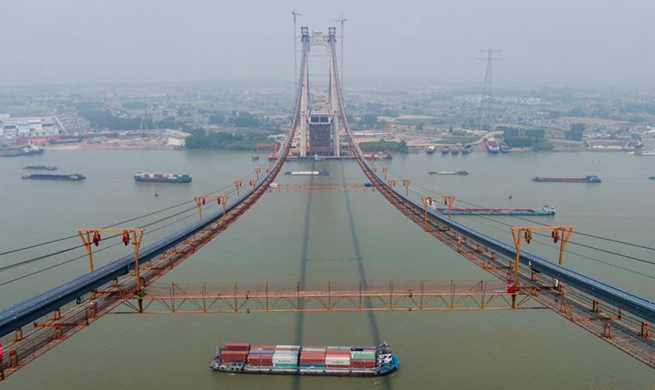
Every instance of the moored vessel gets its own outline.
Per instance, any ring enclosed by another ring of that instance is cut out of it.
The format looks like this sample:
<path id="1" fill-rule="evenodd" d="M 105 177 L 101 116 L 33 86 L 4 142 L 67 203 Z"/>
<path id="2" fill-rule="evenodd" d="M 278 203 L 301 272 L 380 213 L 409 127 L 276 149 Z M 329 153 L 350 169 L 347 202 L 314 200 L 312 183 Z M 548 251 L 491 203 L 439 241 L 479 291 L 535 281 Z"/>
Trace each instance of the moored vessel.
<path id="1" fill-rule="evenodd" d="M 431 145 L 427 148 L 426 153 L 429 154 L 434 154 L 436 149 L 437 148 L 433 145 Z"/>
<path id="2" fill-rule="evenodd" d="M 144 182 L 167 183 L 188 183 L 192 181 L 192 178 L 187 174 L 162 173 L 137 172 L 134 176 L 134 180 L 137 182 Z"/>
<path id="3" fill-rule="evenodd" d="M 40 154 L 44 152 L 44 150 L 34 145 L 30 145 L 18 148 L 12 147 L 14 148 L 6 148 L 0 150 L 0 156 L 7 157 L 13 157 L 27 155 L 31 155 Z"/>
<path id="4" fill-rule="evenodd" d="M 44 180 L 67 181 L 80 181 L 86 178 L 84 175 L 75 173 L 76 174 L 33 174 L 22 176 L 22 179 L 27 180 Z"/>
<path id="5" fill-rule="evenodd" d="M 344 376 L 380 376 L 396 371 L 399 367 L 399 359 L 392 353 L 390 345 L 383 343 L 376 347 L 370 346 L 308 346 L 282 345 L 252 346 L 242 343 L 230 343 L 217 349 L 216 355 L 210 365 L 213 370 L 234 373 L 269 374 L 301 375 Z"/>
<path id="6" fill-rule="evenodd" d="M 500 149 L 497 142 L 494 138 L 488 138 L 485 143 L 486 148 L 488 153 L 493 154 L 498 154 L 500 151 Z"/>
<path id="7" fill-rule="evenodd" d="M 553 182 L 576 183 L 601 183 L 602 180 L 598 176 L 594 175 L 589 175 L 579 178 L 571 178 L 549 177 L 536 177 L 532 178 L 533 181 L 538 182 Z"/>
<path id="8" fill-rule="evenodd" d="M 441 154 L 445 154 L 444 155 L 449 153 L 450 151 L 449 145 L 441 149 Z"/>

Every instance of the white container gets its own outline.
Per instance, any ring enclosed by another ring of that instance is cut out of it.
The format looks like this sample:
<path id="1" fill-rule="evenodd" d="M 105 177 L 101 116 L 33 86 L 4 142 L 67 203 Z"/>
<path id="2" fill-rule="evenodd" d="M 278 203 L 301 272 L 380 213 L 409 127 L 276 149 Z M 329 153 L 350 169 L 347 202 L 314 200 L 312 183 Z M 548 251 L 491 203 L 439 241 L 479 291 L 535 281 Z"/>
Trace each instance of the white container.
<path id="1" fill-rule="evenodd" d="M 326 357 L 325 360 L 325 365 L 342 366 L 349 366 L 350 364 L 350 359 L 345 357 Z"/>

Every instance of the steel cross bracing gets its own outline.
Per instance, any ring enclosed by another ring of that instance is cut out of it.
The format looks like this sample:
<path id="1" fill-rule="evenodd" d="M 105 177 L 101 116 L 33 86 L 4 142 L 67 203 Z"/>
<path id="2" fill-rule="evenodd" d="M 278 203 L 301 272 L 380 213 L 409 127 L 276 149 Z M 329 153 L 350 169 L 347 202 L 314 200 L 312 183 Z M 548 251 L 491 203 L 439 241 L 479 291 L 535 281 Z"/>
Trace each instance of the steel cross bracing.
<path id="1" fill-rule="evenodd" d="M 522 291 L 518 307 L 512 307 L 512 294 L 508 293 L 504 282 L 498 280 L 482 281 L 455 281 L 439 282 L 423 281 L 412 283 L 387 282 L 375 285 L 371 284 L 345 285 L 341 283 L 328 282 L 313 286 L 305 286 L 301 289 L 300 282 L 291 285 L 280 283 L 272 284 L 220 286 L 209 284 L 158 284 L 149 286 L 146 294 L 140 298 L 134 295 L 113 313 L 135 313 L 154 314 L 171 313 L 178 314 L 213 313 L 301 312 L 360 311 L 424 311 L 542 309 L 546 307 L 532 300 L 532 291 Z"/>
<path id="2" fill-rule="evenodd" d="M 536 300 L 583 328 L 655 369 L 655 345 L 648 326 L 655 320 L 655 303 L 628 292 L 575 272 L 530 253 L 522 252 L 519 257 L 519 275 L 520 285 L 512 288 L 517 295 L 524 291 L 532 291 Z M 348 143 L 360 167 L 370 181 L 383 196 L 402 213 L 451 248 L 500 279 L 512 283 L 513 262 L 517 251 L 509 245 L 485 235 L 424 207 L 417 201 L 410 199 L 406 187 L 404 196 L 386 180 L 387 172 L 383 175 L 367 161 L 351 134 L 346 114 L 343 110 L 340 114 Z M 337 85 L 337 94 L 342 111 L 344 106 L 341 88 Z"/>
<path id="3" fill-rule="evenodd" d="M 0 345 L 2 349 L 0 356 L 0 381 L 15 372 L 111 310 L 126 299 L 138 293 L 136 286 L 150 284 L 183 261 L 225 229 L 253 205 L 266 191 L 278 174 L 288 155 L 300 118 L 301 96 L 299 87 L 291 130 L 278 159 L 270 169 L 257 171 L 257 178 L 222 210 L 214 213 L 187 227 L 138 251 L 140 280 L 136 280 L 134 257 L 128 255 L 105 266 L 23 302 L 0 311 Z M 303 39 L 303 54 L 300 73 L 305 73 L 309 41 Z"/>

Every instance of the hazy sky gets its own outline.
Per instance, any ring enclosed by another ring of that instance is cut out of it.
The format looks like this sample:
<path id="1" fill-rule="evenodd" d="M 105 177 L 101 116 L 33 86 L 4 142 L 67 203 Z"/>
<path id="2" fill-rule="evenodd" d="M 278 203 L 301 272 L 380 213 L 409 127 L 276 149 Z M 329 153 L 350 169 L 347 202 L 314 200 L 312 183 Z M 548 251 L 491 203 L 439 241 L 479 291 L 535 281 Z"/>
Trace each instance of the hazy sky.
<path id="1" fill-rule="evenodd" d="M 456 81 L 475 81 L 484 78 L 485 63 L 477 60 L 480 50 L 489 47 L 501 49 L 504 60 L 496 66 L 496 77 L 536 83 L 585 83 L 655 85 L 655 1 L 542 0 L 508 1 L 483 0 L 435 1 L 336 0 L 322 1 L 253 0 L 231 1 L 59 0 L 53 1 L 1 0 L 0 8 L 0 85 L 18 83 L 164 80 L 293 80 L 293 28 L 291 12 L 294 8 L 301 13 L 298 26 L 307 25 L 310 29 L 326 31 L 342 13 L 347 19 L 345 31 L 345 80 L 379 82 Z"/>

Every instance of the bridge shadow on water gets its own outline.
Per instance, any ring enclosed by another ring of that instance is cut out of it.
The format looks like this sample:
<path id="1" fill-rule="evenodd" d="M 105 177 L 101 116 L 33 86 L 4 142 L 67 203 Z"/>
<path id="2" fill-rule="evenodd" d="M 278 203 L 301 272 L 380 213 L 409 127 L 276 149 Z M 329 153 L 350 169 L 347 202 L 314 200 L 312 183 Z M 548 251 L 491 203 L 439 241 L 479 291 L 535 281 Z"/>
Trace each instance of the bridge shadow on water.
<path id="1" fill-rule="evenodd" d="M 352 211 L 352 208 L 348 191 L 344 192 L 350 232 L 353 245 L 354 255 L 354 259 L 357 265 L 358 273 L 364 289 L 368 289 L 368 283 L 361 253 L 358 236 Z M 301 254 L 300 277 L 300 288 L 304 289 L 306 281 L 306 271 L 308 259 L 308 252 L 310 221 L 310 215 L 313 198 L 311 190 L 308 195 L 303 233 L 303 240 Z M 366 313 L 373 339 L 376 345 L 382 342 L 375 312 L 371 311 L 366 311 Z M 304 317 L 304 312 L 297 312 L 296 326 L 295 345 L 303 345 Z M 388 390 L 394 389 L 388 375 L 382 378 L 382 383 L 385 389 Z M 292 385 L 293 390 L 301 390 L 300 376 L 295 376 Z M 342 183 L 346 185 L 346 179 L 344 165 L 343 161 L 340 161 Z M 366 299 L 365 303 L 367 307 L 371 307 L 370 299 Z M 315 170 L 316 162 L 312 162 L 312 170 Z M 314 183 L 313 175 L 310 179 L 310 184 Z"/>

